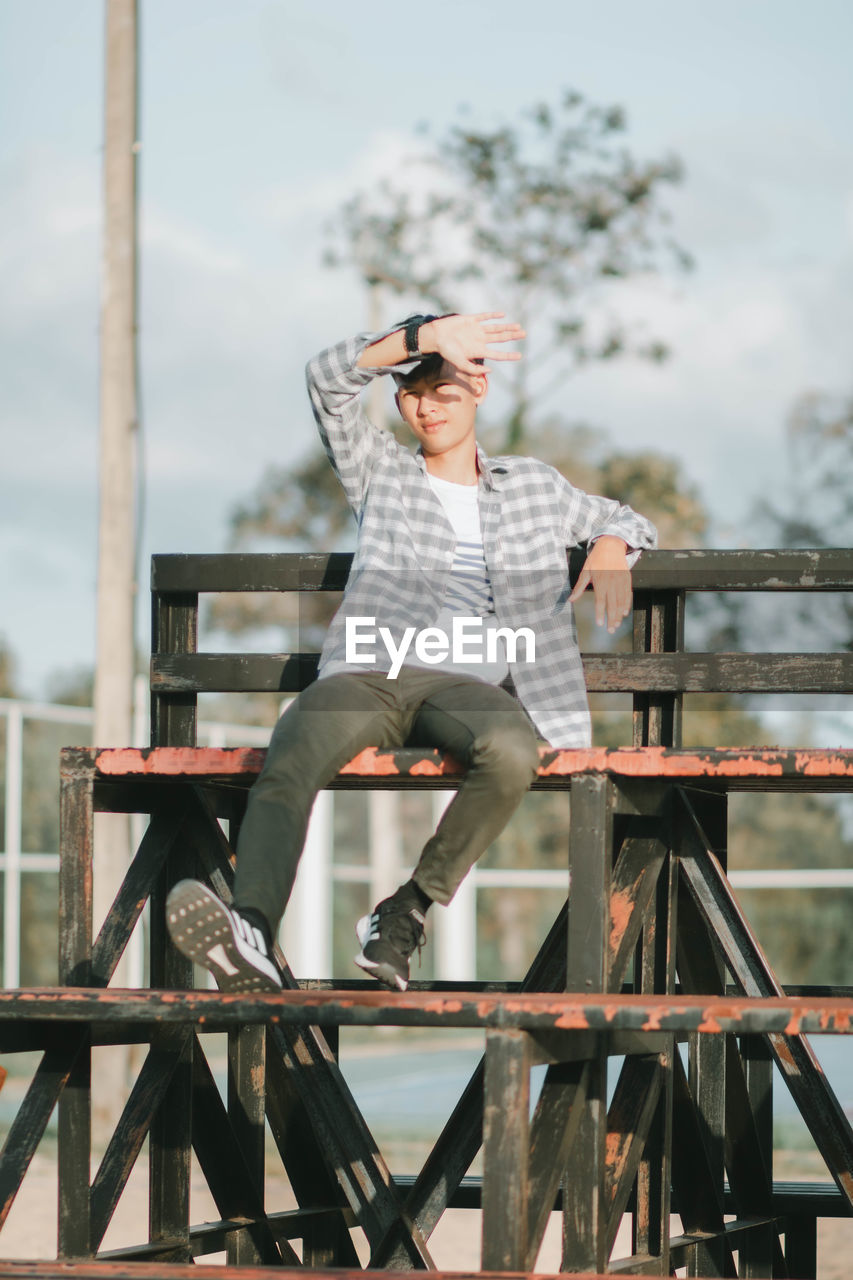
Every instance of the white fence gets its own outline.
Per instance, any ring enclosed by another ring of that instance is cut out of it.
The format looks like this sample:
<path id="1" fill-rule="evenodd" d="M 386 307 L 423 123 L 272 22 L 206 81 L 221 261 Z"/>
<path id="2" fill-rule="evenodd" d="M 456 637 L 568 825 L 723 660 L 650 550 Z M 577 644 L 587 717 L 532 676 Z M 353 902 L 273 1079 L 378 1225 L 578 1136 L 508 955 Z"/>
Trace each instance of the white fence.
<path id="1" fill-rule="evenodd" d="M 332 977 L 334 886 L 354 883 L 368 886 L 371 905 L 391 892 L 411 871 L 402 861 L 397 794 L 379 791 L 370 793 L 368 856 L 363 866 L 335 862 L 333 843 L 335 792 L 326 791 L 317 796 L 297 881 L 282 931 L 283 946 L 297 976 Z M 3 977 L 6 988 L 20 984 L 22 939 L 21 894 L 23 874 L 57 875 L 59 858 L 57 850 L 24 852 L 22 836 L 25 781 L 24 731 L 27 721 L 61 724 L 90 733 L 94 716 L 90 709 L 0 698 L 0 718 L 5 719 L 4 842 L 0 857 L 3 891 Z M 567 883 L 565 870 L 495 869 L 475 867 L 448 908 L 434 914 L 435 977 L 448 980 L 471 980 L 477 977 L 477 892 L 482 889 L 564 889 Z M 754 889 L 853 888 L 853 869 L 805 870 L 732 871 L 731 880 L 736 887 Z M 270 734 L 268 728 L 200 720 L 198 741 L 206 746 L 265 745 Z M 134 745 L 147 743 L 148 684 L 141 678 L 137 687 Z M 138 930 L 132 946 L 130 982 L 135 985 L 143 983 L 144 930 Z M 437 820 L 453 793 L 432 792 L 433 818 Z M 135 839 L 141 838 L 145 818 L 136 820 Z"/>

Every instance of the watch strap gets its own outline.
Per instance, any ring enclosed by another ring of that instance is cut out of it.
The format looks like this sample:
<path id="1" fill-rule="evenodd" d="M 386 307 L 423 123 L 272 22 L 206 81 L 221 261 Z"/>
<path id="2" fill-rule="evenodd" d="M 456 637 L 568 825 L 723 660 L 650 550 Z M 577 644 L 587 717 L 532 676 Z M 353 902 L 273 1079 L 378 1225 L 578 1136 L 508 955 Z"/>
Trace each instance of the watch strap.
<path id="1" fill-rule="evenodd" d="M 407 355 L 415 356 L 420 354 L 419 347 L 419 332 L 422 325 L 427 322 L 428 318 L 424 315 L 416 315 L 409 318 L 405 326 L 404 332 L 405 348 Z"/>

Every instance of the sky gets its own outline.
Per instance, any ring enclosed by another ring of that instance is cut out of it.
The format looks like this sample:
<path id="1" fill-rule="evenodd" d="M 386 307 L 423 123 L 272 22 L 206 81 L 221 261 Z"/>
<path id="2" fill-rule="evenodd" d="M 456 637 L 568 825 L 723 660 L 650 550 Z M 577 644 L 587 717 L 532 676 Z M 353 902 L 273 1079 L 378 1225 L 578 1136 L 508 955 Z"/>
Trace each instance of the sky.
<path id="1" fill-rule="evenodd" d="M 356 275 L 323 267 L 324 229 L 346 199 L 392 172 L 419 143 L 419 124 L 440 136 L 465 105 L 479 124 L 512 120 L 525 107 L 574 87 L 592 102 L 625 106 L 629 122 L 627 145 L 641 159 L 677 154 L 685 166 L 685 181 L 667 197 L 675 237 L 696 259 L 692 273 L 627 285 L 622 313 L 644 318 L 674 353 L 662 367 L 625 360 L 585 371 L 561 391 L 561 410 L 603 430 L 616 448 L 657 450 L 676 456 L 712 513 L 714 546 L 753 546 L 748 517 L 758 495 L 784 496 L 789 479 L 784 423 L 798 397 L 807 391 L 850 392 L 853 319 L 853 6 L 844 0 L 532 0 L 438 0 L 432 6 L 297 0 L 140 0 L 140 360 L 145 494 L 139 620 L 141 644 L 147 635 L 147 563 L 151 552 L 224 551 L 232 512 L 253 491 L 267 466 L 295 463 L 315 446 L 302 373 L 306 359 L 327 344 L 365 327 L 366 299 Z M 94 662 L 98 481 L 98 353 L 104 0 L 0 0 L 0 633 L 15 655 L 22 693 L 43 697 L 57 675 Z M 502 299 L 483 296 L 482 309 L 501 308 Z"/>

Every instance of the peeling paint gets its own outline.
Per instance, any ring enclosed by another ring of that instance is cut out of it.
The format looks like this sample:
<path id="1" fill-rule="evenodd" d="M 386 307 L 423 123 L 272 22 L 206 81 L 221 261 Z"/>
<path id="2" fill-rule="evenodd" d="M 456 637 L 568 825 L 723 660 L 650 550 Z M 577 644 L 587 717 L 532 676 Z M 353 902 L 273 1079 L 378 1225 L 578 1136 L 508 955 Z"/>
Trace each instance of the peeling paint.
<path id="1" fill-rule="evenodd" d="M 781 1061 L 796 1070 L 785 1036 L 819 1033 L 853 1033 L 853 999 L 837 997 L 737 997 L 591 994 L 447 992 L 410 990 L 403 994 L 377 990 L 286 990 L 280 993 L 224 995 L 215 991 L 136 990 L 63 987 L 0 991 L 0 1030 L 17 1021 L 48 1025 L 63 1022 L 136 1025 L 161 1024 L 202 1025 L 215 1029 L 277 1020 L 294 1028 L 312 1025 L 399 1025 L 487 1027 L 526 1030 L 628 1030 L 772 1035 Z"/>
<path id="2" fill-rule="evenodd" d="M 253 748 L 222 748 L 160 747 L 151 749 L 111 748 L 96 751 L 95 766 L 102 776 L 183 776 L 253 774 L 260 773 L 267 752 Z"/>
<path id="3" fill-rule="evenodd" d="M 413 765 L 409 771 L 411 776 L 438 776 L 460 774 L 464 772 L 463 766 L 451 756 L 446 755 L 438 763 L 428 760 L 424 760 Z"/>
<path id="4" fill-rule="evenodd" d="M 618 1167 L 625 1136 L 618 1132 L 607 1132 L 605 1146 L 605 1167 L 614 1174 Z M 614 1199 L 618 1189 L 618 1183 L 615 1178 L 610 1188 L 610 1199 Z"/>
<path id="5" fill-rule="evenodd" d="M 590 1028 L 590 1022 L 585 1012 L 581 1008 L 574 1007 L 569 1009 L 557 1017 L 554 1024 L 555 1028 L 568 1030 L 573 1029 L 585 1030 Z"/>
<path id="6" fill-rule="evenodd" d="M 803 750 L 795 753 L 795 770 L 805 776 L 853 777 L 853 752 L 820 752 Z"/>
<path id="7" fill-rule="evenodd" d="M 339 771 L 343 775 L 359 774 L 374 776 L 382 776 L 397 775 L 401 772 L 392 753 L 385 751 L 381 752 L 374 748 L 367 748 L 361 752 Z"/>
<path id="8" fill-rule="evenodd" d="M 609 949 L 612 957 L 616 954 L 630 922 L 634 907 L 634 899 L 628 890 L 615 891 L 611 896 L 610 907 L 611 925 L 609 939 Z"/>
<path id="9" fill-rule="evenodd" d="M 798 1069 L 791 1051 L 786 1042 L 778 1040 L 774 1042 L 774 1048 L 780 1063 L 784 1062 L 785 1066 L 793 1073 L 797 1073 Z"/>
<path id="10" fill-rule="evenodd" d="M 721 748 L 697 751 L 661 747 L 561 750 L 541 747 L 538 778 L 569 781 L 573 775 L 595 773 L 638 779 L 683 780 L 687 779 L 752 780 L 794 778 L 831 782 L 848 780 L 853 787 L 853 750 L 792 749 L 788 750 Z M 256 748 L 161 747 L 157 748 L 110 748 L 91 751 L 90 758 L 99 776 L 106 778 L 158 777 L 168 779 L 211 777 L 252 779 L 261 772 L 267 752 Z M 460 776 L 465 770 L 453 757 L 434 751 L 394 750 L 366 748 L 340 769 L 340 777 L 351 778 L 399 777 L 400 781 Z"/>

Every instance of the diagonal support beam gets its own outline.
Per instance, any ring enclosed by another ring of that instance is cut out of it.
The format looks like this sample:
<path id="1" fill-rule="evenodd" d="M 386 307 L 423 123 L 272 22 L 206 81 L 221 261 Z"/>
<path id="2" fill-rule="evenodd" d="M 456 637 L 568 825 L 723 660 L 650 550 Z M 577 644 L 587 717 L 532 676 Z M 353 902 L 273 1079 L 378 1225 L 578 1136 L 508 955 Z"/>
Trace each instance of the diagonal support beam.
<path id="1" fill-rule="evenodd" d="M 179 835 L 186 810 L 185 806 L 174 813 L 153 816 L 92 948 L 92 986 L 107 986 L 118 964 L 144 908 L 156 880 Z"/>
<path id="2" fill-rule="evenodd" d="M 21 1104 L 9 1129 L 0 1154 L 0 1229 L 5 1222 L 33 1156 L 43 1136 L 51 1115 L 62 1091 L 87 1040 L 87 1032 L 82 1029 L 70 1034 L 69 1043 L 61 1048 L 47 1050 L 44 1054 Z"/>
<path id="3" fill-rule="evenodd" d="M 222 1217 L 226 1219 L 248 1219 L 246 1228 L 261 1263 L 300 1265 L 298 1256 L 287 1240 L 276 1241 L 264 1209 L 262 1189 L 257 1186 L 232 1127 L 224 1104 L 201 1046 L 196 1036 L 193 1048 L 193 1110 L 192 1143 L 212 1196 Z"/>
<path id="4" fill-rule="evenodd" d="M 295 1081 L 268 1029 L 265 1067 L 266 1117 L 297 1201 L 302 1206 L 328 1205 L 342 1208 L 346 1201 L 335 1173 L 334 1161 L 322 1147 L 303 1103 Z M 231 901 L 233 880 L 232 851 L 229 843 L 201 793 L 194 788 L 187 830 L 194 843 L 199 860 L 215 892 L 227 902 Z M 358 1267 L 358 1256 L 342 1215 L 333 1230 L 335 1262 L 340 1265 Z M 282 955 L 277 948 L 277 959 L 284 975 L 285 985 L 295 989 L 296 984 Z"/>
<path id="5" fill-rule="evenodd" d="M 717 1186 L 702 1136 L 701 1119 L 691 1092 L 680 1054 L 676 1052 L 673 1057 L 673 1138 L 672 1161 L 673 1186 L 684 1233 L 690 1235 L 706 1233 L 712 1238 L 707 1245 L 699 1245 L 699 1269 L 690 1273 L 696 1275 L 721 1274 L 732 1277 L 736 1275 L 731 1247 L 724 1237 L 724 1216 L 717 1199 Z"/>
<path id="6" fill-rule="evenodd" d="M 91 1188 L 91 1251 L 97 1252 L 142 1146 L 148 1134 L 153 1117 L 167 1091 L 177 1064 L 175 1053 L 152 1047 L 142 1067 L 107 1148 Z"/>
<path id="7" fill-rule="evenodd" d="M 399 1224 L 400 1238 L 409 1268 L 433 1268 L 425 1238 L 406 1213 L 391 1174 L 353 1098 L 349 1088 L 320 1028 L 271 1025 L 268 1030 L 268 1059 L 276 1055 L 284 1065 L 290 1083 L 309 1120 L 320 1151 L 373 1249 L 380 1245 L 389 1231 Z M 217 893 L 230 901 L 233 876 L 230 860 L 230 847 L 220 827 L 201 796 L 196 793 L 187 824 L 198 853 Z M 297 985 L 280 952 L 278 956 L 286 985 L 295 989 Z"/>
<path id="8" fill-rule="evenodd" d="M 667 847 L 658 836 L 636 838 L 629 836 L 623 843 L 613 871 L 610 902 L 610 970 L 607 990 L 614 992 L 620 989 L 650 909 L 654 903 L 657 882 L 667 854 Z"/>
<path id="9" fill-rule="evenodd" d="M 660 1057 L 656 1056 L 633 1056 L 625 1059 L 608 1113 L 608 1129 L 606 1145 L 606 1186 L 610 1201 L 607 1220 L 607 1254 L 612 1250 L 623 1214 L 627 1205 L 656 1114 L 663 1087 L 665 1067 Z"/>
<path id="10" fill-rule="evenodd" d="M 530 1129 L 528 1235 L 528 1248 L 525 1266 L 528 1271 L 533 1270 L 575 1140 L 586 1099 L 589 1066 L 586 1061 L 552 1064 L 547 1070 Z"/>
<path id="11" fill-rule="evenodd" d="M 712 936 L 716 941 L 737 985 L 744 995 L 755 997 L 783 996 L 783 992 L 735 897 L 686 794 L 679 788 L 679 797 L 687 817 L 681 861 L 681 873 L 692 897 Z M 853 1208 L 853 1129 L 827 1080 L 808 1040 L 802 1035 L 771 1034 L 768 1038 L 777 1064 L 828 1168 L 848 1204 Z"/>

